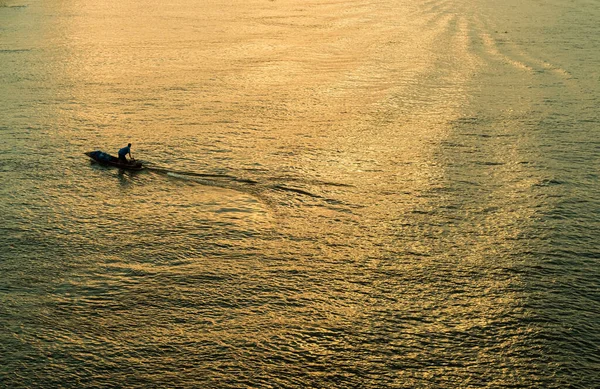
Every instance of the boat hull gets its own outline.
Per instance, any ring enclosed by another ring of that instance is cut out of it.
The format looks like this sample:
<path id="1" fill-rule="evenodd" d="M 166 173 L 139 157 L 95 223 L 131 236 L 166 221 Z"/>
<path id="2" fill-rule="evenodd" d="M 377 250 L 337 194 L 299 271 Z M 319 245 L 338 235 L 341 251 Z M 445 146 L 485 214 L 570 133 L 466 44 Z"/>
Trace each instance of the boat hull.
<path id="1" fill-rule="evenodd" d="M 121 169 L 132 170 L 142 170 L 143 166 L 141 162 L 135 161 L 129 161 L 126 163 L 121 162 L 118 158 L 111 155 L 98 150 L 96 151 L 88 152 L 84 153 L 93 161 L 102 165 L 109 166 L 117 167 Z"/>

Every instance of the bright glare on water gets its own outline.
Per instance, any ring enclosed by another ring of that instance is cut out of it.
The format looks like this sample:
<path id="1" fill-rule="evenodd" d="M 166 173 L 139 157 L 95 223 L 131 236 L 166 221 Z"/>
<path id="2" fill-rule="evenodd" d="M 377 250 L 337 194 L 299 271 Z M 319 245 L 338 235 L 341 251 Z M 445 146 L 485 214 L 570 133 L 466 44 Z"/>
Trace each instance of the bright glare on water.
<path id="1" fill-rule="evenodd" d="M 600 388 L 600 141 L 600 2 L 593 0 L 504 1 L 482 0 L 252 0 L 246 1 L 0 0 L 0 388 L 477 388 Z M 100 149 L 113 154 L 128 143 L 148 168 L 135 173 L 90 163 L 84 152 Z"/>

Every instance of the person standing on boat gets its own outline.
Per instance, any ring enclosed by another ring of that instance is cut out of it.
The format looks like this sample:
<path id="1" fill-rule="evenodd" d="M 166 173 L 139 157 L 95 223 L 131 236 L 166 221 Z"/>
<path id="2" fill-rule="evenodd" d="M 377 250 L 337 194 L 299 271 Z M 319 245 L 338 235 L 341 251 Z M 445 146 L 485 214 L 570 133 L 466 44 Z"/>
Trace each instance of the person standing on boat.
<path id="1" fill-rule="evenodd" d="M 131 159 L 133 159 L 131 155 L 131 143 L 130 143 L 125 147 L 121 148 L 118 152 L 118 158 L 120 162 L 127 163 L 128 161 L 126 157 L 128 153 Z"/>

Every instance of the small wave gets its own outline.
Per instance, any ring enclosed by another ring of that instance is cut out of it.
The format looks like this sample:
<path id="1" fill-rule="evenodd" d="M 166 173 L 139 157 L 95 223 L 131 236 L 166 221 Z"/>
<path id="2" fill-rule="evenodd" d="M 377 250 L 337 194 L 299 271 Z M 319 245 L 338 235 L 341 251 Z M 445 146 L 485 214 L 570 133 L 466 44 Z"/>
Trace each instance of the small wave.
<path id="1" fill-rule="evenodd" d="M 286 186 L 279 184 L 272 186 L 273 189 L 278 190 L 291 192 L 301 194 L 315 198 L 322 198 L 322 196 L 314 194 L 305 190 L 297 188 L 294 188 Z"/>
<path id="2" fill-rule="evenodd" d="M 314 179 L 308 179 L 295 177 L 279 176 L 269 178 L 272 180 L 286 181 L 291 182 L 289 181 L 299 182 L 310 185 L 320 185 L 324 186 L 343 187 L 354 187 L 354 185 L 343 183 L 333 182 Z"/>
<path id="3" fill-rule="evenodd" d="M 176 173 L 168 172 L 167 171 L 166 175 L 172 177 L 184 179 L 188 178 L 184 176 Z"/>
<path id="4" fill-rule="evenodd" d="M 558 185 L 562 185 L 566 183 L 565 182 L 557 179 L 545 179 L 540 182 L 534 185 L 534 186 L 543 187 Z"/>

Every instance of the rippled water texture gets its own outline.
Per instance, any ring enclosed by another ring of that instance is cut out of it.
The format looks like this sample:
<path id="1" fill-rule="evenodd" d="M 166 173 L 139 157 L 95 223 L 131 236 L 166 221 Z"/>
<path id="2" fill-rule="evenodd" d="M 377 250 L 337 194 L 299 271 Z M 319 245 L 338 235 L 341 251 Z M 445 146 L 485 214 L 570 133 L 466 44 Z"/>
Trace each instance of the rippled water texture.
<path id="1" fill-rule="evenodd" d="M 0 387 L 5 388 L 238 388 L 242 387 L 431 388 L 600 388 L 600 198 L 599 194 L 600 8 L 598 1 L 386 0 L 252 1 L 0 0 Z M 82 153 L 98 149 L 113 153 L 131 141 L 133 154 L 150 168 L 135 174 L 91 164 Z"/>

